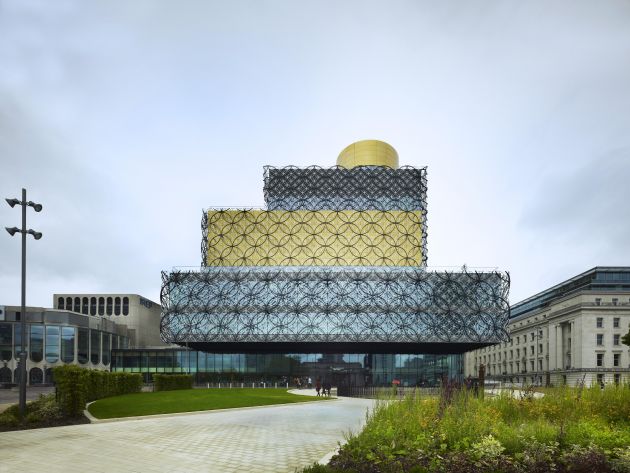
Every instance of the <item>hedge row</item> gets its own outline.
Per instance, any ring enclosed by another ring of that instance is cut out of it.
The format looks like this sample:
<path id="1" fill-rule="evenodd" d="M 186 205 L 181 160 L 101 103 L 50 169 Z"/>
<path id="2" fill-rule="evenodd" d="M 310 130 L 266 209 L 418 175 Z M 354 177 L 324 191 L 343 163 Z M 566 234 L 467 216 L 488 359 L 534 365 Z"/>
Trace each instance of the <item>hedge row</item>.
<path id="1" fill-rule="evenodd" d="M 193 381 L 193 375 L 182 375 L 160 374 L 153 374 L 154 386 L 154 391 L 160 391 L 179 390 L 186 389 L 192 389 Z"/>
<path id="2" fill-rule="evenodd" d="M 67 365 L 54 368 L 54 376 L 56 388 L 56 399 L 64 414 L 72 417 L 81 415 L 87 403 L 101 398 L 136 392 L 140 392 L 142 385 L 142 375 L 140 374 L 100 371 L 84 369 L 74 365 Z"/>

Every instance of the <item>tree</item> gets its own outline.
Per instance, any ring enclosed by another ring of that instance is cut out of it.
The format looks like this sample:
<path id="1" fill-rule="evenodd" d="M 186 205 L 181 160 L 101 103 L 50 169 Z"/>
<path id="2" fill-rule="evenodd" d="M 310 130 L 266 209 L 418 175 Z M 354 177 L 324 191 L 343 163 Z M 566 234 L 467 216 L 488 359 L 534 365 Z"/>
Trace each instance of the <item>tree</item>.
<path id="1" fill-rule="evenodd" d="M 629 330 L 627 334 L 624 335 L 621 339 L 623 344 L 624 344 L 630 347 L 630 327 L 629 325 Z"/>

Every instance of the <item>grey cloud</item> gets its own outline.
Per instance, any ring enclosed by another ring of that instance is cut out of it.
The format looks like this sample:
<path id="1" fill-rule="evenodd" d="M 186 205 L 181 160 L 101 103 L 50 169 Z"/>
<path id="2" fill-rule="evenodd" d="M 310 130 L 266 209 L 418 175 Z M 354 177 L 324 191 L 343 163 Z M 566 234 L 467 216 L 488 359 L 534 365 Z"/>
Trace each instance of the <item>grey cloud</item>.
<path id="1" fill-rule="evenodd" d="M 630 264 L 630 213 L 627 208 L 630 201 L 630 147 L 604 153 L 576 170 L 568 166 L 562 172 L 547 178 L 531 189 L 531 195 L 536 197 L 524 213 L 520 222 L 521 227 L 529 232 L 544 235 L 546 241 L 555 241 L 569 245 L 576 244 L 582 247 L 590 247 L 598 252 L 604 263 Z"/>

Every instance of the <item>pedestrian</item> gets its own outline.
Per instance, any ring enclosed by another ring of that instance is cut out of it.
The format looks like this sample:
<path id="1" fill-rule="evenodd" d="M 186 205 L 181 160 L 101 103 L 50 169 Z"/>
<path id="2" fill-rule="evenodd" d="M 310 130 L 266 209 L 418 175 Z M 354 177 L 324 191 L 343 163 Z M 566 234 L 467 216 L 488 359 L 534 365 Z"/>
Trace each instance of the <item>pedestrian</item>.
<path id="1" fill-rule="evenodd" d="M 308 377 L 307 381 L 307 385 L 309 389 L 312 389 L 312 381 L 311 377 Z"/>
<path id="2" fill-rule="evenodd" d="M 319 398 L 320 394 L 320 390 L 322 389 L 322 385 L 320 379 L 318 378 L 316 382 L 316 389 L 317 395 Z"/>

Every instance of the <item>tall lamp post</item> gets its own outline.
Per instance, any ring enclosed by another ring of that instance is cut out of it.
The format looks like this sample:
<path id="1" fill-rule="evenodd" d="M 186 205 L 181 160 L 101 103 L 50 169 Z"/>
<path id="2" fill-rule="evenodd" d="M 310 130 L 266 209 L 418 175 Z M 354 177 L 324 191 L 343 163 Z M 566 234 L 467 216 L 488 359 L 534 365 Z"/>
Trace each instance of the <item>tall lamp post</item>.
<path id="1" fill-rule="evenodd" d="M 22 189 L 22 200 L 14 199 L 5 199 L 12 208 L 19 204 L 22 208 L 22 224 L 21 229 L 14 227 L 5 227 L 8 233 L 13 237 L 17 232 L 22 234 L 21 286 L 21 310 L 20 314 L 21 330 L 21 344 L 19 360 L 20 385 L 19 388 L 19 410 L 22 417 L 25 415 L 26 401 L 26 360 L 27 356 L 26 349 L 26 310 L 25 297 L 26 293 L 25 289 L 26 281 L 26 235 L 30 233 L 37 241 L 42 237 L 42 233 L 30 229 L 26 230 L 26 209 L 30 206 L 37 212 L 42 211 L 42 205 L 26 200 L 26 189 Z"/>

